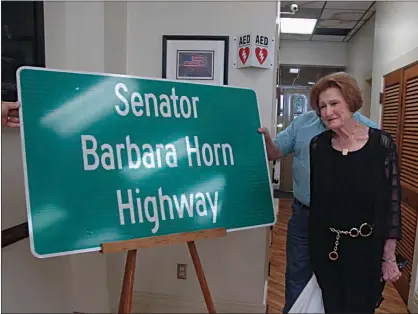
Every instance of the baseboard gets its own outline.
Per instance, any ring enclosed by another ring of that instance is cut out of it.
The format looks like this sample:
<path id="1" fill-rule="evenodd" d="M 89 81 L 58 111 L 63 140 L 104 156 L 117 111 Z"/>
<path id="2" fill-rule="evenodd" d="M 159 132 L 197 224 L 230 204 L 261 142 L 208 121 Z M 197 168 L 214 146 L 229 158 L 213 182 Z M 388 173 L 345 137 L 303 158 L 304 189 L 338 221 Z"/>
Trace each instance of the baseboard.
<path id="1" fill-rule="evenodd" d="M 171 295 L 134 292 L 132 306 L 132 313 L 208 313 L 204 300 L 196 300 L 180 296 Z M 261 304 L 239 303 L 231 302 L 220 300 L 214 300 L 215 306 L 217 313 L 265 313 L 266 309 L 265 305 Z M 113 312 L 117 313 L 117 307 Z"/>

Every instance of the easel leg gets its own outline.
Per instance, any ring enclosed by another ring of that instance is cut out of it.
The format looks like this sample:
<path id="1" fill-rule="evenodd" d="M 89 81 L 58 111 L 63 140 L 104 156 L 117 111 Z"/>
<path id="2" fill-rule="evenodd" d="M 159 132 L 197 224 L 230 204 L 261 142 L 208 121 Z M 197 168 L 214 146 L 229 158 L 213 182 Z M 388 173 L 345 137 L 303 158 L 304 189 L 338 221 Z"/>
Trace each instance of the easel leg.
<path id="1" fill-rule="evenodd" d="M 206 279 L 204 273 L 200 260 L 196 247 L 195 243 L 196 242 L 192 241 L 191 242 L 187 242 L 189 249 L 193 262 L 197 275 L 201 288 L 205 301 L 208 311 L 211 314 L 215 314 L 216 312 Z"/>
<path id="2" fill-rule="evenodd" d="M 119 309 L 118 314 L 124 314 L 131 313 L 132 307 L 133 288 L 134 284 L 135 270 L 137 254 L 137 250 L 129 250 L 127 253 L 123 283 L 120 300 L 119 305 Z"/>

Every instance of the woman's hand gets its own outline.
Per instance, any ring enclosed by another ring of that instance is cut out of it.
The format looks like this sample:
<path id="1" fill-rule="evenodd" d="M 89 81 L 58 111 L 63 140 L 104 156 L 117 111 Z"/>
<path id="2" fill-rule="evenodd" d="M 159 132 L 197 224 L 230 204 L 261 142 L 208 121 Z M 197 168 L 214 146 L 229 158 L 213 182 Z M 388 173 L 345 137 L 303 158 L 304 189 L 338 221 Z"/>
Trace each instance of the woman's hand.
<path id="1" fill-rule="evenodd" d="M 394 239 L 388 239 L 385 241 L 383 257 L 382 270 L 383 279 L 388 282 L 394 282 L 398 280 L 402 274 L 400 272 L 396 262 L 396 254 L 395 256 L 396 244 L 398 242 Z"/>
<path id="2" fill-rule="evenodd" d="M 391 262 L 393 261 L 385 262 L 385 260 L 382 264 L 382 269 L 383 279 L 387 282 L 396 282 L 401 276 L 402 275 L 400 271 L 396 262 Z"/>

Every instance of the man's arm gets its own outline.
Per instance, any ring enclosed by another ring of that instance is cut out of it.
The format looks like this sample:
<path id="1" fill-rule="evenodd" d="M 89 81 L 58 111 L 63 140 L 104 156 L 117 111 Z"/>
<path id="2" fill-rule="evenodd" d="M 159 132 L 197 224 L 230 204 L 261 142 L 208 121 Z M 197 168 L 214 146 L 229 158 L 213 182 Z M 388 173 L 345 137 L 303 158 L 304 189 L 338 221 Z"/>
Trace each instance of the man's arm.
<path id="1" fill-rule="evenodd" d="M 367 125 L 369 127 L 378 129 L 376 128 L 378 128 L 377 124 L 368 118 L 364 116 L 358 112 L 357 111 L 354 115 L 354 116 L 357 120 L 363 124 Z"/>
<path id="2" fill-rule="evenodd" d="M 285 156 L 293 152 L 295 144 L 295 140 L 294 119 L 287 128 L 281 132 L 277 134 L 276 138 L 272 139 L 268 130 L 269 129 L 263 128 L 257 130 L 264 135 L 268 160 L 273 161 L 271 160 L 276 160 L 283 156 Z"/>
<path id="3" fill-rule="evenodd" d="M 280 150 L 275 143 L 271 138 L 270 134 L 267 128 L 259 128 L 258 132 L 264 135 L 265 144 L 266 148 L 267 156 L 268 160 L 271 161 L 279 159 L 282 155 L 281 151 Z"/>

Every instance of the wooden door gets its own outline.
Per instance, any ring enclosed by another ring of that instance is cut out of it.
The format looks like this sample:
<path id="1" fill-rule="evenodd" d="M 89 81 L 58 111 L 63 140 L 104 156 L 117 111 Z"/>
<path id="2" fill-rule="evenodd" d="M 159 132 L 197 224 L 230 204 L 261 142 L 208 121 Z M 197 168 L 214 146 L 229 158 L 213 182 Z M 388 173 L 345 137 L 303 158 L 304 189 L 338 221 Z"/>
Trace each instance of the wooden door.
<path id="1" fill-rule="evenodd" d="M 382 129 L 389 133 L 392 137 L 396 144 L 398 144 L 399 130 L 398 125 L 400 121 L 400 117 L 402 98 L 402 81 L 403 69 L 400 69 L 385 76 L 384 81 L 383 103 L 382 112 Z"/>
<path id="2" fill-rule="evenodd" d="M 415 209 L 415 211 L 418 210 L 418 62 L 416 64 L 404 70 L 403 89 L 402 110 L 400 128 L 401 130 L 399 147 L 400 153 L 400 177 L 403 190 L 403 201 L 409 206 Z"/>
<path id="3" fill-rule="evenodd" d="M 403 271 L 403 276 L 394 284 L 405 302 L 407 302 L 410 287 L 411 275 L 414 259 L 414 253 L 417 223 L 418 199 L 418 64 L 415 64 L 388 74 L 385 78 L 382 117 L 382 129 L 390 133 L 395 141 L 398 149 L 400 172 L 400 178 L 402 189 L 402 201 L 401 205 L 402 209 L 403 239 L 397 244 L 397 253 L 408 260 L 408 264 Z"/>

